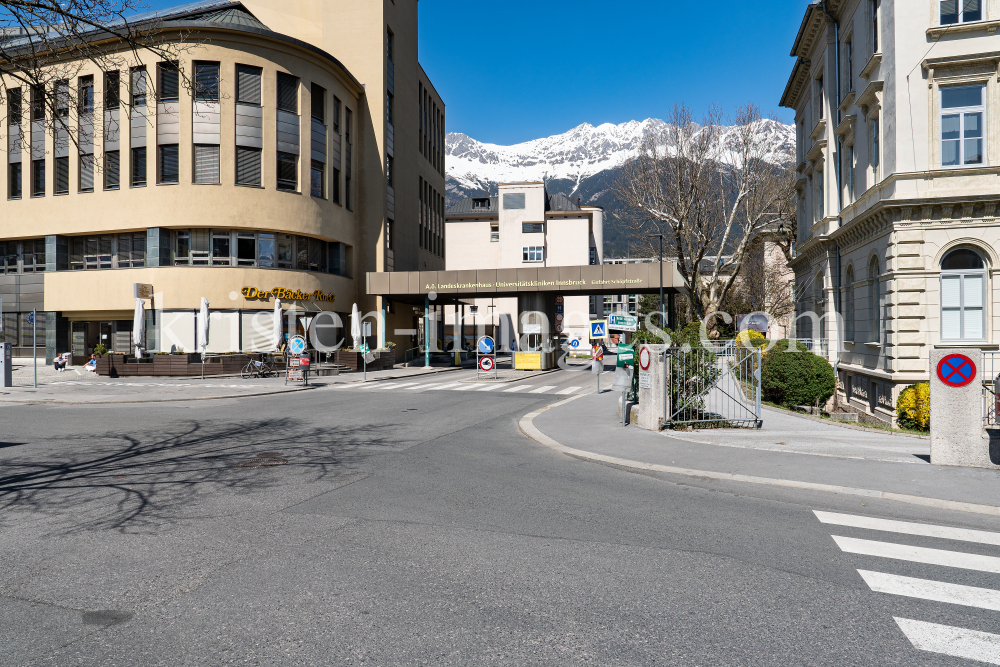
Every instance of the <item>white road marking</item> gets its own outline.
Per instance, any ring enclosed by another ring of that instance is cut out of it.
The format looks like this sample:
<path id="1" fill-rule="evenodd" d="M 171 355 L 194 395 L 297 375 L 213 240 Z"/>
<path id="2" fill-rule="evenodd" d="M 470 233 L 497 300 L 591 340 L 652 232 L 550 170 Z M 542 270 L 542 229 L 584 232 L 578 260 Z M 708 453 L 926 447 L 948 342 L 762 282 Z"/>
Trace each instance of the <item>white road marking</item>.
<path id="1" fill-rule="evenodd" d="M 505 389 L 503 393 L 519 392 L 528 389 L 534 385 L 521 385 L 517 386 L 507 389 Z"/>
<path id="2" fill-rule="evenodd" d="M 889 532 L 931 537 L 1000 546 L 1000 533 L 933 525 L 898 521 L 860 516 L 814 511 L 818 519 L 823 523 Z"/>
<path id="3" fill-rule="evenodd" d="M 436 384 L 427 385 L 423 388 L 426 390 L 438 390 L 447 389 L 459 383 L 455 382 L 450 383 Z"/>
<path id="4" fill-rule="evenodd" d="M 569 387 L 558 392 L 555 392 L 559 395 L 565 395 L 572 394 L 583 388 L 581 387 L 575 386 L 577 387 Z"/>
<path id="5" fill-rule="evenodd" d="M 989 664 L 1000 665 L 1000 635 L 937 624 L 895 617 L 897 624 L 915 648 L 925 651 L 974 660 Z"/>
<path id="6" fill-rule="evenodd" d="M 386 389 L 398 387 L 402 383 L 379 383 L 368 383 L 361 385 L 360 389 Z"/>
<path id="7" fill-rule="evenodd" d="M 498 389 L 503 385 L 496 384 L 494 385 L 488 385 L 478 389 L 475 391 L 487 392 L 492 391 L 496 389 Z"/>
<path id="8" fill-rule="evenodd" d="M 994 573 L 1000 573 L 1000 558 L 972 554 L 904 545 L 837 536 L 832 536 L 840 548 L 846 552 L 942 566 Z"/>
<path id="9" fill-rule="evenodd" d="M 992 610 L 1000 612 L 1000 591 L 984 588 L 973 587 L 929 580 L 863 570 L 857 570 L 873 591 L 883 593 Z"/>
<path id="10" fill-rule="evenodd" d="M 395 388 L 397 389 L 408 388 L 412 387 L 418 384 L 419 383 L 413 382 L 409 383 L 397 384 Z"/>
<path id="11" fill-rule="evenodd" d="M 542 386 L 527 393 L 535 394 L 546 392 L 555 388 L 555 386 Z"/>

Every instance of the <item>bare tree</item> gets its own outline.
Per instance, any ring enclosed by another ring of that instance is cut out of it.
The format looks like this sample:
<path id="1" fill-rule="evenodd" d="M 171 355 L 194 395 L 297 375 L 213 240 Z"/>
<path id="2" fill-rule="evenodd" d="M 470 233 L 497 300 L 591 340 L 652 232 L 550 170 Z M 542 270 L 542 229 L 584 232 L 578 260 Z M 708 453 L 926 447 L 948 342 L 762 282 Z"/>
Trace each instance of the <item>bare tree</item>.
<path id="1" fill-rule="evenodd" d="M 635 158 L 627 162 L 615 190 L 622 207 L 622 218 L 634 251 L 655 256 L 659 247 L 648 234 L 663 233 L 670 259 L 674 259 L 688 292 L 693 315 L 701 319 L 718 310 L 735 286 L 756 236 L 765 230 L 779 239 L 790 259 L 792 222 L 795 216 L 795 178 L 790 155 L 773 155 L 773 144 L 762 130 L 765 120 L 756 106 L 750 105 L 738 109 L 731 127 L 724 126 L 722 113 L 713 108 L 701 124 L 695 122 L 687 106 L 675 106 L 664 129 L 646 136 Z"/>
<path id="2" fill-rule="evenodd" d="M 126 72 L 145 58 L 171 62 L 185 49 L 190 33 L 164 30 L 162 21 L 152 14 L 139 14 L 145 7 L 137 0 L 0 0 L 0 102 L 7 125 L 20 125 L 23 115 L 35 122 L 44 121 L 46 128 L 55 134 L 57 142 L 78 142 L 78 135 L 68 130 L 74 123 L 69 119 L 82 111 L 91 112 L 94 105 L 93 88 L 81 90 L 71 83 L 86 69 L 102 72 Z M 144 106 L 147 95 L 154 95 L 155 77 L 143 74 L 139 87 L 139 103 Z M 112 94 L 113 102 L 132 110 L 133 95 Z M 180 69 L 181 85 L 190 88 L 190 79 Z M 129 82 L 126 75 L 120 82 Z M 96 114 L 99 123 L 102 115 Z"/>

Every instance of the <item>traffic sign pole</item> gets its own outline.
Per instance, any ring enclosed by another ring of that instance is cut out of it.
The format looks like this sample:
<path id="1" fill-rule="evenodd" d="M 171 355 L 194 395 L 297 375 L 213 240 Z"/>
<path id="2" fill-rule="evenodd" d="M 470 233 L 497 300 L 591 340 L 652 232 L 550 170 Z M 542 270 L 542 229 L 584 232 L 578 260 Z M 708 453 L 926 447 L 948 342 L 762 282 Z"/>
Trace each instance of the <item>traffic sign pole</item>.
<path id="1" fill-rule="evenodd" d="M 37 318 L 37 310 L 33 309 L 31 320 L 33 331 L 33 372 L 34 376 L 33 385 L 37 389 L 37 326 L 36 322 Z"/>

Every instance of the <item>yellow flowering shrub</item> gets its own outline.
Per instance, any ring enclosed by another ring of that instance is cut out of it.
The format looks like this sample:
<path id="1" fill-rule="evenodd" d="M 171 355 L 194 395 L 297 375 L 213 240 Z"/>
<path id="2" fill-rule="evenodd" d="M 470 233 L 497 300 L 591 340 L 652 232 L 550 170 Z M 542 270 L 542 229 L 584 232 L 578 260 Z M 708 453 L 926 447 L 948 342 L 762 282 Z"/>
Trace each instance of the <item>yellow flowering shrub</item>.
<path id="1" fill-rule="evenodd" d="M 929 431 L 929 383 L 925 382 L 908 386 L 900 394 L 896 405 L 897 420 L 900 427 L 916 430 Z"/>
<path id="2" fill-rule="evenodd" d="M 739 333 L 736 338 L 736 344 L 740 346 L 748 348 L 755 347 L 754 343 L 757 341 L 762 341 L 766 340 L 762 334 L 754 330 L 747 329 Z"/>

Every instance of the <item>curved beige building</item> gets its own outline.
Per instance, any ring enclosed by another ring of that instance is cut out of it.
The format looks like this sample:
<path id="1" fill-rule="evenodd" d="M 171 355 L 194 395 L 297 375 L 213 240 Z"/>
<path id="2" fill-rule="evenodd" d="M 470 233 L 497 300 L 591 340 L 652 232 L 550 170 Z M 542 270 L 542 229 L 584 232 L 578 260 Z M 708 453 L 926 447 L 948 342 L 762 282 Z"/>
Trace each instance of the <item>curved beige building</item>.
<path id="1" fill-rule="evenodd" d="M 152 285 L 144 344 L 148 351 L 196 350 L 196 312 L 203 297 L 210 302 L 209 352 L 262 351 L 274 347 L 271 335 L 275 294 L 282 298 L 286 334 L 303 327 L 301 319 L 321 310 L 338 312 L 345 324 L 354 303 L 367 315 L 380 344 L 391 339 L 408 348 L 414 312 L 397 313 L 389 302 L 364 294 L 364 272 L 443 268 L 443 104 L 416 60 L 417 2 L 318 0 L 285 4 L 218 1 L 189 5 L 157 15 L 162 40 L 184 42 L 172 63 L 142 52 L 119 71 L 105 72 L 82 66 L 77 77 L 44 91 L 9 88 L 3 124 L 6 159 L 0 162 L 0 176 L 8 196 L 0 202 L 0 281 L 5 341 L 30 354 L 29 311 L 36 309 L 46 357 L 67 351 L 84 358 L 98 342 L 115 351 L 130 352 L 135 284 Z M 36 102 L 42 94 L 56 100 L 55 112 Z M 59 100 L 66 97 L 74 101 L 63 114 Z M 65 117 L 65 132 L 51 116 Z"/>

